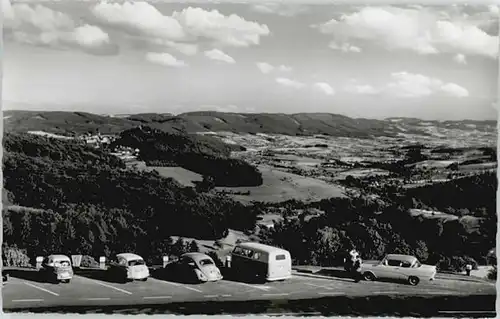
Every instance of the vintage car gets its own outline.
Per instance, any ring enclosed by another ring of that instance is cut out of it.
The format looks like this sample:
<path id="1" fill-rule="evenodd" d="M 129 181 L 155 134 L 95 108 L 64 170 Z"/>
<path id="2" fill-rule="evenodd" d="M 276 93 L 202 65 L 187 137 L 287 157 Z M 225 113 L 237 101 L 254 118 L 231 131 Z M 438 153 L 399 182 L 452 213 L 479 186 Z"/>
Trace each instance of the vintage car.
<path id="1" fill-rule="evenodd" d="M 207 255 L 202 253 L 184 253 L 178 260 L 166 265 L 163 271 L 164 277 L 171 278 L 189 282 L 200 282 L 217 281 L 223 278 L 219 269 L 215 264 L 213 259 Z"/>
<path id="2" fill-rule="evenodd" d="M 123 282 L 131 281 L 136 280 L 146 281 L 150 275 L 149 270 L 145 262 L 142 257 L 136 254 L 130 253 L 121 253 L 112 258 L 111 258 L 108 264 L 107 270 L 110 277 L 118 281 Z"/>
<path id="3" fill-rule="evenodd" d="M 378 279 L 383 279 L 402 280 L 411 285 L 416 285 L 423 280 L 433 280 L 437 271 L 436 266 L 421 264 L 416 257 L 407 255 L 395 254 L 389 254 L 381 261 L 364 261 L 361 267 L 361 271 L 364 279 L 370 281 Z"/>
<path id="4" fill-rule="evenodd" d="M 50 282 L 58 283 L 60 282 L 69 283 L 73 276 L 73 269 L 71 263 L 70 257 L 60 254 L 54 254 L 48 256 L 43 259 L 39 272 L 42 278 Z"/>

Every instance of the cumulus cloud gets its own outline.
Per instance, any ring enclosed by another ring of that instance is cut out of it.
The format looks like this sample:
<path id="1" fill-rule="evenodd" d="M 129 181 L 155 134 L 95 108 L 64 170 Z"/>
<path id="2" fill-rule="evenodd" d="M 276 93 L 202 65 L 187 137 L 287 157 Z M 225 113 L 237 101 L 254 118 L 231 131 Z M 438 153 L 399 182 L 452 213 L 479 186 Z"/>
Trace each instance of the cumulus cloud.
<path id="1" fill-rule="evenodd" d="M 307 12 L 309 7 L 299 4 L 291 4 L 279 3 L 275 2 L 273 3 L 266 3 L 256 4 L 252 7 L 254 11 L 265 14 L 273 14 L 286 17 L 293 17 Z"/>
<path id="2" fill-rule="evenodd" d="M 331 41 L 328 47 L 334 50 L 339 50 L 346 53 L 350 52 L 355 53 L 359 53 L 362 51 L 359 47 L 352 45 L 348 43 L 344 43 L 340 45 L 338 44 L 334 41 Z"/>
<path id="3" fill-rule="evenodd" d="M 257 62 L 256 64 L 260 71 L 265 74 L 271 73 L 274 69 L 274 65 L 273 67 L 271 64 L 264 62 Z"/>
<path id="4" fill-rule="evenodd" d="M 222 51 L 218 49 L 211 49 L 213 50 L 205 51 L 204 54 L 205 56 L 210 59 L 218 61 L 223 62 L 230 64 L 234 64 L 235 62 L 235 60 L 233 58 Z"/>
<path id="5" fill-rule="evenodd" d="M 314 84 L 314 86 L 315 88 L 321 91 L 327 95 L 333 95 L 335 94 L 335 90 L 327 83 L 323 82 L 318 82 Z"/>
<path id="6" fill-rule="evenodd" d="M 266 62 L 257 62 L 256 65 L 260 71 L 264 74 L 268 74 L 274 71 L 286 72 L 290 72 L 292 71 L 292 67 L 284 65 L 280 65 L 276 67 Z"/>
<path id="7" fill-rule="evenodd" d="M 462 17 L 451 18 L 449 15 L 445 16 L 430 10 L 420 10 L 392 7 L 365 7 L 356 12 L 342 15 L 339 19 L 332 19 L 322 24 L 313 26 L 323 33 L 332 35 L 336 39 L 341 39 L 345 41 L 352 39 L 375 42 L 390 50 L 399 49 L 412 50 L 421 54 L 436 54 L 442 52 L 478 55 L 494 58 L 498 55 L 499 42 L 498 35 L 490 35 L 473 23 Z"/>
<path id="8" fill-rule="evenodd" d="M 289 87 L 296 89 L 300 89 L 304 87 L 306 85 L 302 83 L 297 81 L 282 77 L 279 77 L 275 79 L 277 83 L 284 86 Z"/>
<path id="9" fill-rule="evenodd" d="M 451 96 L 460 98 L 469 96 L 469 92 L 464 88 L 454 83 L 446 83 L 439 79 L 434 78 L 419 74 L 415 74 L 406 72 L 396 72 L 391 74 L 391 81 L 385 89 L 386 92 L 394 96 L 406 98 L 425 97 L 437 93 L 442 93 Z"/>
<path id="10" fill-rule="evenodd" d="M 446 83 L 440 87 L 440 90 L 448 95 L 461 98 L 470 96 L 468 90 L 454 83 Z"/>
<path id="11" fill-rule="evenodd" d="M 42 5 L 31 5 L 23 3 L 15 4 L 11 5 L 8 0 L 2 0 L 4 15 L 4 25 L 8 39 L 27 44 L 61 48 L 61 47 L 72 48 L 77 48 L 90 53 L 103 54 L 116 53 L 118 47 L 111 45 L 109 35 L 97 26 L 86 24 L 79 25 L 68 15 L 62 12 L 56 11 Z"/>
<path id="12" fill-rule="evenodd" d="M 467 63 L 465 55 L 458 53 L 460 54 L 456 54 L 453 59 L 454 61 L 455 62 L 459 64 L 467 64 Z"/>
<path id="13" fill-rule="evenodd" d="M 148 52 L 145 56 L 146 60 L 152 63 L 153 63 L 165 66 L 174 67 L 178 68 L 187 66 L 187 64 L 183 61 L 178 59 L 172 55 L 168 53 L 164 53 Z"/>
<path id="14" fill-rule="evenodd" d="M 102 22 L 112 25 L 130 33 L 161 43 L 162 41 L 191 42 L 201 38 L 206 39 L 220 45 L 239 47 L 246 47 L 259 44 L 262 36 L 270 35 L 267 25 L 249 21 L 235 14 L 226 16 L 215 10 L 208 11 L 201 8 L 188 7 L 179 12 L 175 11 L 171 16 L 162 13 L 150 3 L 142 2 L 108 3 L 104 2 L 95 6 L 91 12 Z M 194 47 L 181 46 L 175 48 L 191 53 Z"/>
<path id="15" fill-rule="evenodd" d="M 183 28 L 177 20 L 169 16 L 165 16 L 153 6 L 146 2 L 131 2 L 117 3 L 101 2 L 93 7 L 92 12 L 96 18 L 102 22 L 122 28 L 132 32 L 137 32 L 154 37 L 173 40 L 185 39 L 186 35 Z"/>
<path id="16" fill-rule="evenodd" d="M 488 5 L 488 9 L 491 14 L 495 15 L 499 15 L 500 11 L 500 9 L 498 5 L 492 4 L 490 5 Z"/>

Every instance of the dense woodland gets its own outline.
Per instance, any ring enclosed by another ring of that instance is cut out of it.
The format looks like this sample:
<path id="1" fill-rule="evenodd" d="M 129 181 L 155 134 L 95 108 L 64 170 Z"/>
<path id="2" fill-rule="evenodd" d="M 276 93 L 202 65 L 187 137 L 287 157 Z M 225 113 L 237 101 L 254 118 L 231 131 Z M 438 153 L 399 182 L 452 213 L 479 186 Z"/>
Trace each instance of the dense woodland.
<path id="1" fill-rule="evenodd" d="M 140 159 L 150 166 L 178 166 L 212 178 L 216 186 L 236 187 L 241 186 L 258 186 L 262 184 L 262 176 L 256 167 L 242 160 L 229 157 L 232 150 L 240 151 L 245 149 L 240 146 L 227 144 L 214 137 L 194 134 L 174 134 L 165 132 L 147 127 L 140 127 L 122 132 L 119 139 L 112 145 L 120 145 L 140 149 Z"/>
<path id="2" fill-rule="evenodd" d="M 393 193 L 395 188 L 388 187 L 381 189 L 391 193 L 374 200 L 370 200 L 363 196 L 340 199 L 331 199 L 305 205 L 300 202 L 291 201 L 286 205 L 288 210 L 304 210 L 303 215 L 293 216 L 278 223 L 273 230 L 262 231 L 262 236 L 266 242 L 289 249 L 297 263 L 315 263 L 321 265 L 333 265 L 341 262 L 343 253 L 351 247 L 356 247 L 365 259 L 378 259 L 387 253 L 396 253 L 413 254 L 424 262 L 438 265 L 441 270 L 462 270 L 467 262 L 484 264 L 497 262 L 488 258 L 489 251 L 496 246 L 497 220 L 495 202 L 497 184 L 495 175 L 490 173 L 450 182 L 413 189 L 402 195 L 398 196 Z M 460 218 L 414 217 L 409 212 L 410 208 L 433 209 L 442 209 Z M 308 210 L 315 208 L 325 213 L 317 217 L 306 218 Z"/>
<path id="3" fill-rule="evenodd" d="M 145 256 L 160 254 L 170 240 L 170 236 L 178 235 L 197 238 L 220 238 L 227 233 L 228 228 L 244 230 L 254 228 L 257 212 L 227 197 L 198 193 L 193 188 L 183 187 L 173 179 L 160 177 L 156 172 L 140 172 L 124 169 L 124 163 L 115 157 L 110 156 L 101 151 L 71 142 L 23 134 L 5 134 L 4 139 L 4 198 L 4 204 L 11 204 L 10 208 L 3 207 L 4 242 L 26 249 L 31 257 L 56 251 L 87 254 L 95 256 L 122 251 L 137 251 Z"/>

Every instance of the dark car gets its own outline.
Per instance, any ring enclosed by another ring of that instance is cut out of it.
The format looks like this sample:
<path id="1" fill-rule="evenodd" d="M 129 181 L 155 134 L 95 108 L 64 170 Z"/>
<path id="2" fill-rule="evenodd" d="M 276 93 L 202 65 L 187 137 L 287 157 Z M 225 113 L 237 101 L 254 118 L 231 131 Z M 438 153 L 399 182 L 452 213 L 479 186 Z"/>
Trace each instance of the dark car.
<path id="1" fill-rule="evenodd" d="M 178 260 L 166 265 L 163 271 L 164 277 L 178 279 L 182 281 L 193 282 L 201 282 L 216 281 L 223 278 L 220 271 L 214 262 L 212 258 L 205 254 L 201 253 L 185 253 Z"/>

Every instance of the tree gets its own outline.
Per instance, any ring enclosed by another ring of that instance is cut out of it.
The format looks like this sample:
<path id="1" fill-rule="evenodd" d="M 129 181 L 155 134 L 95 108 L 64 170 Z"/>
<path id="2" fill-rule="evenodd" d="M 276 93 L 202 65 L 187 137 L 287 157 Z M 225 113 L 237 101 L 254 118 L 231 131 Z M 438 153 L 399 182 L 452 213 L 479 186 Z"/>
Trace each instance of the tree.
<path id="1" fill-rule="evenodd" d="M 197 243 L 195 240 L 192 240 L 190 243 L 188 248 L 188 252 L 198 252 L 200 251 Z"/>
<path id="2" fill-rule="evenodd" d="M 202 181 L 197 183 L 195 189 L 199 192 L 208 192 L 213 189 L 215 188 L 215 183 L 214 178 L 210 176 L 204 175 Z"/>
<path id="3" fill-rule="evenodd" d="M 186 252 L 185 242 L 184 241 L 182 237 L 179 237 L 175 242 L 172 247 L 172 254 L 179 257 L 180 256 Z"/>

